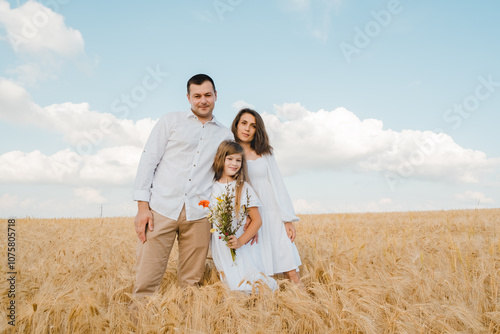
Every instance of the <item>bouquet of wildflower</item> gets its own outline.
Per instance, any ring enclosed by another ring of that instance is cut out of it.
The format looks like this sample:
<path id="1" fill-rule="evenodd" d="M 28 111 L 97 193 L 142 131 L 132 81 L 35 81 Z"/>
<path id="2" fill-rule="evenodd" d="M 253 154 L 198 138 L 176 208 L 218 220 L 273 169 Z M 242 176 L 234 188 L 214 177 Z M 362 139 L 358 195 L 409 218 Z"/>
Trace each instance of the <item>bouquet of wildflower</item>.
<path id="1" fill-rule="evenodd" d="M 248 207 L 250 198 L 247 189 L 246 194 L 246 205 L 240 205 L 239 212 L 235 212 L 234 203 L 235 193 L 235 189 L 228 183 L 225 188 L 225 190 L 220 196 L 215 198 L 217 200 L 216 204 L 209 208 L 210 212 L 207 216 L 213 227 L 211 230 L 212 234 L 216 231 L 220 233 L 219 239 L 223 239 L 227 243 L 229 240 L 230 236 L 235 235 L 236 233 L 243 224 L 248 213 Z M 199 204 L 205 208 L 209 206 L 210 202 L 206 200 L 202 200 Z M 235 261 L 236 255 L 235 249 L 230 249 L 233 261 Z M 234 220 L 236 224 L 232 224 Z"/>

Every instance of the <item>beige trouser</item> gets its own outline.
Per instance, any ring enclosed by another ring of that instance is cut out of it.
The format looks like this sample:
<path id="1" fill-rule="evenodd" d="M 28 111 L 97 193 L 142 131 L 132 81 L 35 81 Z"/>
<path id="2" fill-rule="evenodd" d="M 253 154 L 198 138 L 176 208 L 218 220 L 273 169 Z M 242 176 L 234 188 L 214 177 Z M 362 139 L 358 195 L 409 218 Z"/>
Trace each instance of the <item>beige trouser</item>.
<path id="1" fill-rule="evenodd" d="M 152 210 L 154 222 L 154 231 L 146 230 L 146 236 L 147 240 L 144 244 L 138 240 L 137 251 L 136 282 L 133 291 L 134 297 L 139 297 L 153 294 L 159 288 L 167 266 L 170 253 L 177 235 L 179 249 L 178 270 L 178 282 L 181 287 L 198 284 L 203 277 L 206 259 L 210 238 L 210 225 L 207 218 L 203 218 L 195 221 L 187 221 L 185 207 L 183 207 L 178 219 L 174 220 L 161 215 Z"/>

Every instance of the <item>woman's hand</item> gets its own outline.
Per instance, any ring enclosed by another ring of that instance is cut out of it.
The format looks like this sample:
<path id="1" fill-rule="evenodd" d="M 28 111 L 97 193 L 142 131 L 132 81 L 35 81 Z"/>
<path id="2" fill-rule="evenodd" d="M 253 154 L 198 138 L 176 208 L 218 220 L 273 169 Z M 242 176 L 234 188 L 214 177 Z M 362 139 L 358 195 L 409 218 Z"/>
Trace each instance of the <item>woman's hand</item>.
<path id="1" fill-rule="evenodd" d="M 285 228 L 287 235 L 291 241 L 293 243 L 295 239 L 296 235 L 296 231 L 294 226 L 292 222 L 286 222 L 285 224 Z"/>
<path id="2" fill-rule="evenodd" d="M 228 242 L 227 241 L 227 246 L 232 249 L 237 249 L 241 247 L 242 245 L 239 240 L 236 236 L 232 235 L 231 237 L 230 235 Z"/>

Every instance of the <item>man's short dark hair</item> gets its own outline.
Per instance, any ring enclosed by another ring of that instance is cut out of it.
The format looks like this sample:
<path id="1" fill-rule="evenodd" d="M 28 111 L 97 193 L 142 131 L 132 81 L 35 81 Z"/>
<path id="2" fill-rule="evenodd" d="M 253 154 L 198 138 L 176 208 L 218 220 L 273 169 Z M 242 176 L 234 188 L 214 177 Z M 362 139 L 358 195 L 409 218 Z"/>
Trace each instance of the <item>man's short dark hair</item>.
<path id="1" fill-rule="evenodd" d="M 191 84 L 200 85 L 207 81 L 209 81 L 212 85 L 215 93 L 216 90 L 214 82 L 211 77 L 205 74 L 197 74 L 190 78 L 187 83 L 187 92 L 189 95 L 190 91 L 190 86 Z"/>

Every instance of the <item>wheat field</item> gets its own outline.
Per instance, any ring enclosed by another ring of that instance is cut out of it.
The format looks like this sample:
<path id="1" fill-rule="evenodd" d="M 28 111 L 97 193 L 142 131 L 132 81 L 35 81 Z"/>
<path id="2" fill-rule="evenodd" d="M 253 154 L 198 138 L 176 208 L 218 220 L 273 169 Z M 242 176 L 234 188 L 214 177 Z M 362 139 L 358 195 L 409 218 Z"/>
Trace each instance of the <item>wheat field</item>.
<path id="1" fill-rule="evenodd" d="M 133 218 L 77 219 L 16 219 L 16 321 L 14 327 L 8 324 L 5 315 L 0 321 L 1 332 L 14 333 L 495 333 L 500 332 L 500 209 L 477 210 L 388 213 L 303 215 L 297 225 L 298 237 L 296 241 L 302 260 L 301 273 L 306 288 L 302 289 L 278 276 L 280 289 L 272 292 L 262 286 L 259 294 L 246 295 L 228 290 L 219 282 L 212 260 L 207 260 L 203 286 L 181 290 L 176 284 L 177 251 L 174 246 L 168 268 L 158 294 L 141 302 L 134 318 L 129 310 L 134 273 L 136 238 L 133 227 Z M 2 273 L 7 273 L 7 245 L 2 239 Z M 1 294 L 2 315 L 10 301 L 5 288 Z M 7 231 L 7 219 L 2 221 L 2 231 Z"/>

